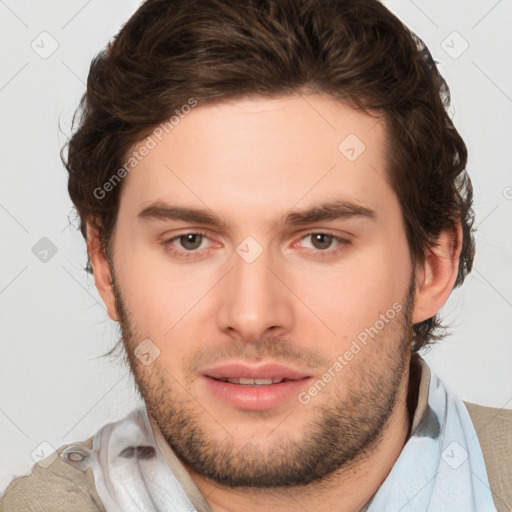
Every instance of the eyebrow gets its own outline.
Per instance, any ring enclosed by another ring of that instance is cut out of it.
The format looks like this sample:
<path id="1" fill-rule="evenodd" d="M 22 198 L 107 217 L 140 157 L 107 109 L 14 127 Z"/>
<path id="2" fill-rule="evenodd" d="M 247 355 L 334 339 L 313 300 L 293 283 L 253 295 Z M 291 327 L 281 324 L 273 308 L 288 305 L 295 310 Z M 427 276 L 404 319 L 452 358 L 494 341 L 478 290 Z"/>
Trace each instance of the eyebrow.
<path id="1" fill-rule="evenodd" d="M 375 221 L 378 215 L 374 210 L 359 204 L 344 200 L 338 200 L 320 204 L 303 210 L 296 211 L 283 215 L 275 225 L 283 225 L 300 226 L 322 221 L 330 221 L 342 218 L 346 219 L 358 217 Z M 208 209 L 193 208 L 176 206 L 157 200 L 140 211 L 137 216 L 140 221 L 165 220 L 178 220 L 225 228 L 229 225 L 221 218 Z"/>

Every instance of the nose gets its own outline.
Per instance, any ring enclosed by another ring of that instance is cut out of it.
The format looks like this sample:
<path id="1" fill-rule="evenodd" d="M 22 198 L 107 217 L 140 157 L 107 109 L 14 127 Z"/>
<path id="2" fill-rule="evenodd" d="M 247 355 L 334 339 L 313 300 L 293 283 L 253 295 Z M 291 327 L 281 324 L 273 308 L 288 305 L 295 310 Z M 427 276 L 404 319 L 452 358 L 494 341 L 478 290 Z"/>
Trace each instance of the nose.
<path id="1" fill-rule="evenodd" d="M 247 342 L 256 342 L 272 330 L 272 335 L 282 334 L 293 329 L 294 316 L 292 306 L 293 293 L 286 286 L 286 277 L 283 273 L 283 269 L 273 265 L 268 251 L 264 251 L 255 261 L 250 263 L 246 261 L 236 252 L 233 256 L 233 267 L 224 280 L 222 288 L 218 291 L 220 296 L 217 318 L 218 328 L 236 340 Z"/>

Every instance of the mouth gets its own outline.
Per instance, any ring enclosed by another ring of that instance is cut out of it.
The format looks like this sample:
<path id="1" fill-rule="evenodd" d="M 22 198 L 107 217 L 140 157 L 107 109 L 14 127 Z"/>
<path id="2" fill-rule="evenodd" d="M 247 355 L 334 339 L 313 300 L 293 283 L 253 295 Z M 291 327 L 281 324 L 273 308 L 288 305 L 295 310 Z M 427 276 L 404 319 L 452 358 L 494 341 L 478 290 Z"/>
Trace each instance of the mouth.
<path id="1" fill-rule="evenodd" d="M 239 378 L 224 378 L 214 379 L 224 382 L 228 382 L 234 384 L 249 386 L 266 386 L 283 382 L 293 381 L 293 379 L 279 378 L 280 377 L 263 379 L 265 378 L 259 378 L 254 379 L 250 378 L 241 377 Z"/>
<path id="2" fill-rule="evenodd" d="M 252 410 L 266 410 L 278 407 L 297 397 L 299 392 L 313 380 L 313 376 L 305 372 L 281 365 L 270 363 L 256 366 L 239 363 L 230 363 L 204 370 L 201 376 L 208 392 L 224 404 L 237 409 Z"/>

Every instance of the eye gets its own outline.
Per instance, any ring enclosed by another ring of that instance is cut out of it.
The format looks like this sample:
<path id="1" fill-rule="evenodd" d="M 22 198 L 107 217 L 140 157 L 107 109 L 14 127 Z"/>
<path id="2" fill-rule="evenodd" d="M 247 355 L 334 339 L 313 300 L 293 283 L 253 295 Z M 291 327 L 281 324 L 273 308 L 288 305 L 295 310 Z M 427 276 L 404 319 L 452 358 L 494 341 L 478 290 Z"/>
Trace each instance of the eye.
<path id="1" fill-rule="evenodd" d="M 176 237 L 179 241 L 182 247 L 188 251 L 193 251 L 199 249 L 203 240 L 204 235 L 200 233 L 187 233 Z"/>
<path id="2" fill-rule="evenodd" d="M 202 251 L 199 249 L 203 249 L 202 244 L 207 237 L 207 234 L 200 232 L 186 232 L 169 239 L 165 240 L 162 243 L 167 253 L 171 254 L 173 257 L 185 259 L 198 256 Z"/>
<path id="3" fill-rule="evenodd" d="M 346 248 L 346 246 L 350 244 L 349 240 L 337 236 L 331 233 L 317 231 L 319 232 L 311 232 L 302 237 L 301 241 L 311 238 L 311 248 L 314 253 L 320 253 L 320 256 L 327 255 L 331 255 L 336 254 Z M 334 250 L 332 248 L 334 242 Z"/>
<path id="4" fill-rule="evenodd" d="M 305 237 L 311 237 L 312 244 L 315 249 L 324 250 L 329 248 L 334 240 L 335 236 L 325 233 L 310 233 Z"/>

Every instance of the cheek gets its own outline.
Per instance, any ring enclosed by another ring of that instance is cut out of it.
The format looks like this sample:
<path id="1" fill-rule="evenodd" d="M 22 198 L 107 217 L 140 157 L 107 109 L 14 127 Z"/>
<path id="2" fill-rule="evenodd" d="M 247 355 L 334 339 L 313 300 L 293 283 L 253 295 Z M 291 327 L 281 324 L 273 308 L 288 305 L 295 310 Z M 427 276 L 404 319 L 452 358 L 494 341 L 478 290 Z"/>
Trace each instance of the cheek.
<path id="1" fill-rule="evenodd" d="M 331 347 L 334 339 L 336 350 L 340 350 L 360 333 L 376 323 L 382 314 L 390 313 L 394 316 L 397 303 L 402 304 L 408 289 L 411 268 L 406 246 L 398 241 L 396 246 L 375 245 L 345 260 L 342 264 L 320 267 L 316 267 L 314 271 L 296 273 L 292 288 L 308 308 L 314 313 L 303 311 L 302 307 L 297 305 L 298 323 L 302 331 L 306 330 L 312 339 L 316 339 L 320 328 L 325 332 L 325 339 Z"/>
<path id="2" fill-rule="evenodd" d="M 117 246 L 116 267 L 116 276 L 121 287 L 124 302 L 130 316 L 141 332 L 159 339 L 164 337 L 200 300 L 209 288 L 207 279 L 198 279 L 197 274 L 183 273 L 178 266 L 168 264 L 163 253 L 156 250 L 149 250 L 141 244 L 127 244 Z M 139 248 L 128 250 L 129 245 Z"/>

